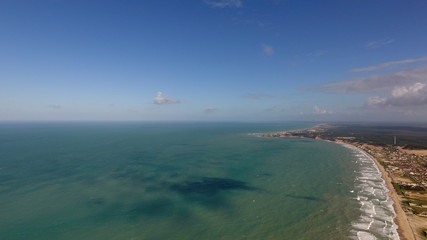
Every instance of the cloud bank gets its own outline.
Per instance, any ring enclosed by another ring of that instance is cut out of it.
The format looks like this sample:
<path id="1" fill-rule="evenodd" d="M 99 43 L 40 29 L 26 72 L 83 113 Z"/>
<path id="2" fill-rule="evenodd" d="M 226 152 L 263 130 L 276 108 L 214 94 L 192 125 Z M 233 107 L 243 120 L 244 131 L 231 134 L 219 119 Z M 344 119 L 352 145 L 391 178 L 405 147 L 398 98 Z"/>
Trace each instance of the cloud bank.
<path id="1" fill-rule="evenodd" d="M 426 89 L 427 84 L 419 82 L 408 86 L 404 86 L 396 87 L 392 90 L 389 97 L 381 97 L 377 96 L 368 98 L 363 106 L 367 108 L 372 108 L 379 109 L 377 108 L 398 107 L 413 107 L 427 105 L 427 87 Z"/>
<path id="2" fill-rule="evenodd" d="M 403 86 L 407 86 L 418 82 L 421 83 L 427 83 L 427 65 L 422 67 L 408 69 L 398 72 L 386 74 L 373 75 L 371 76 L 357 78 L 331 83 L 315 86 L 307 87 L 310 88 L 314 88 L 324 92 L 335 93 L 352 93 L 356 94 L 365 93 L 369 93 L 393 89 L 394 87 Z"/>
<path id="3" fill-rule="evenodd" d="M 358 109 L 371 109 L 388 111 L 409 112 L 413 115 L 425 111 L 427 104 L 427 66 L 406 69 L 402 71 L 391 73 L 374 75 L 341 81 L 320 85 L 308 87 L 322 92 L 348 94 L 367 94 L 371 95 L 361 105 Z M 315 114 L 324 114 L 328 111 L 315 106 L 314 111 Z"/>

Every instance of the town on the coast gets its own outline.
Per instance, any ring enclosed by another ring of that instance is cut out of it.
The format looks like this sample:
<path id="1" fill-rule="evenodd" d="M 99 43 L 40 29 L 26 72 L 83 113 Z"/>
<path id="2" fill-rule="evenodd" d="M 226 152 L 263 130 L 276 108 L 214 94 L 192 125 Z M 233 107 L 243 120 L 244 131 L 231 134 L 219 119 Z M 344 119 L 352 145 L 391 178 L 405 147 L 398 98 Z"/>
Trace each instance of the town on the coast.
<path id="1" fill-rule="evenodd" d="M 403 210 L 414 235 L 413 239 L 427 239 L 427 133 L 427 128 L 421 127 L 396 127 L 390 126 L 386 127 L 337 125 L 325 124 L 320 124 L 311 128 L 262 134 L 263 137 L 296 138 L 307 138 L 331 141 L 344 144 L 349 144 L 363 151 L 369 155 L 385 170 L 397 195 L 397 206 Z"/>

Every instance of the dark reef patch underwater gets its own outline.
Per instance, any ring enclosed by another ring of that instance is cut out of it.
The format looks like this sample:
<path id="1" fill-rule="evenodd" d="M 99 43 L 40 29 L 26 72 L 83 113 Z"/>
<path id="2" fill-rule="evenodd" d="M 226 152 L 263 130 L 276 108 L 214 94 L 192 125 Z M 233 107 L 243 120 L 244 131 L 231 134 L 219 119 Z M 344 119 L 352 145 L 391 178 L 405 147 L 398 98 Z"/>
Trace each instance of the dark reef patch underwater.
<path id="1" fill-rule="evenodd" d="M 248 186 L 246 182 L 231 179 L 221 178 L 217 178 L 203 177 L 198 181 L 187 181 L 183 183 L 177 184 L 172 184 L 171 189 L 180 193 L 184 195 L 191 195 L 198 194 L 202 195 L 211 196 L 216 194 L 221 191 L 226 190 L 254 190 L 254 188 Z"/>

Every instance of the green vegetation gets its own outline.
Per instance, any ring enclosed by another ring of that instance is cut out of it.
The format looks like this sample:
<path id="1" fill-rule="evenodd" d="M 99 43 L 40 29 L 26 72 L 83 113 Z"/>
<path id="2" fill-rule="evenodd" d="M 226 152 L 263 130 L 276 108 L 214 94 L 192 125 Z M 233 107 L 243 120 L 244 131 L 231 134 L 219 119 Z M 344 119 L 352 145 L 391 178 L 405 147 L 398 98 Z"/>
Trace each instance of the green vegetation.
<path id="1" fill-rule="evenodd" d="M 404 194 L 399 184 L 397 183 L 392 183 L 394 188 L 395 188 L 395 189 L 397 193 L 397 194 L 401 195 L 405 195 Z"/>

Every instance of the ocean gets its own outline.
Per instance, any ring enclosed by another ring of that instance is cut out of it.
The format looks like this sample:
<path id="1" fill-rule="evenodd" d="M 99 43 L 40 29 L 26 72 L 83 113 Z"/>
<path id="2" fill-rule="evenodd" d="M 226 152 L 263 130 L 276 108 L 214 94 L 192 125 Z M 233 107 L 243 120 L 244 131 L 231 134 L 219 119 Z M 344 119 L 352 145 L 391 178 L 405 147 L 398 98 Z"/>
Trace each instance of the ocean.
<path id="1" fill-rule="evenodd" d="M 310 127 L 310 125 L 298 123 L 187 123 L 91 122 L 44 122 L 22 123 L 0 123 L 0 240 L 81 239 L 159 240 L 170 239 L 258 239 L 326 239 L 398 239 L 393 221 L 394 213 L 384 182 L 372 161 L 357 150 L 330 142 L 301 139 L 264 138 L 254 133 L 270 132 Z"/>

